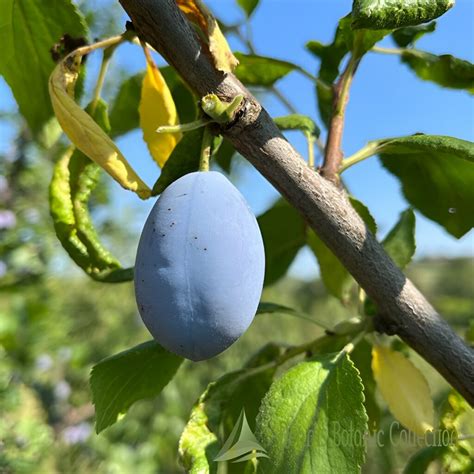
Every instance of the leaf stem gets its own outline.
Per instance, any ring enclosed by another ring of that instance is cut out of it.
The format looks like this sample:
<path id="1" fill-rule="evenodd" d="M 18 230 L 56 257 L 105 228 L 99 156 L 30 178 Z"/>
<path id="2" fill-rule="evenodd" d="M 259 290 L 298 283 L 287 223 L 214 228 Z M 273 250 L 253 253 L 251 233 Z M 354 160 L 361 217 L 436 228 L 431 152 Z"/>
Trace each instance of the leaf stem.
<path id="1" fill-rule="evenodd" d="M 97 106 L 97 104 L 100 98 L 106 75 L 108 67 L 110 63 L 112 56 L 113 52 L 118 45 L 118 43 L 104 50 L 101 64 L 96 84 L 94 90 L 93 96 L 90 107 L 90 111 L 91 115 L 93 115 Z"/>
<path id="2" fill-rule="evenodd" d="M 378 52 L 376 53 L 395 55 L 400 55 L 407 50 L 404 48 L 389 48 L 377 46 L 373 46 L 371 49 L 372 52 Z"/>
<path id="3" fill-rule="evenodd" d="M 104 49 L 109 48 L 112 46 L 117 46 L 121 43 L 128 40 L 130 36 L 130 32 L 128 31 L 120 35 L 114 36 L 98 42 L 85 46 L 80 47 L 76 49 L 67 55 L 67 57 L 78 56 L 83 56 L 88 54 L 98 49 Z"/>
<path id="4" fill-rule="evenodd" d="M 338 82 L 334 87 L 334 94 L 333 113 L 330 124 L 323 165 L 321 169 L 321 175 L 338 185 L 340 184 L 339 176 L 340 168 L 342 163 L 343 155 L 341 148 L 345 117 L 345 112 L 349 97 L 349 92 L 355 72 L 359 63 L 359 59 L 353 54 L 352 54 L 343 73 L 341 75 Z"/>
<path id="5" fill-rule="evenodd" d="M 191 131 L 208 125 L 211 121 L 200 118 L 192 122 L 187 123 L 183 124 L 171 125 L 166 125 L 158 127 L 156 130 L 157 133 L 178 133 Z"/>
<path id="6" fill-rule="evenodd" d="M 314 145 L 314 144 L 316 140 L 314 136 L 310 133 L 305 133 L 306 139 L 307 139 L 308 153 L 308 166 L 312 169 L 316 168 L 315 167 Z"/>
<path id="7" fill-rule="evenodd" d="M 365 146 L 361 149 L 349 157 L 344 160 L 343 161 L 340 167 L 340 173 L 344 172 L 350 167 L 376 154 L 380 151 L 382 147 L 382 143 L 379 141 L 371 141 Z"/>
<path id="8" fill-rule="evenodd" d="M 354 349 L 361 341 L 365 336 L 366 335 L 366 331 L 364 330 L 357 334 L 352 340 L 352 341 L 345 345 L 341 352 L 341 354 L 343 353 L 350 354 Z"/>

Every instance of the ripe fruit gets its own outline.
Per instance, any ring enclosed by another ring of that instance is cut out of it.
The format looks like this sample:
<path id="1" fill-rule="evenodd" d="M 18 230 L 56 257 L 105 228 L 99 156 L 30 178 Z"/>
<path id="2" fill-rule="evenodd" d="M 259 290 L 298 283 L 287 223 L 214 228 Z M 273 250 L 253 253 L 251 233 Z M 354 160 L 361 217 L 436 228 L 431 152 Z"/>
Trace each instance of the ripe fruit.
<path id="1" fill-rule="evenodd" d="M 195 172 L 178 179 L 165 190 L 154 206 L 146 222 L 140 239 L 135 266 L 135 293 L 140 314 L 149 331 L 162 346 L 177 354 L 196 361 L 210 358 L 225 350 L 243 334 L 253 320 L 262 290 L 264 274 L 264 248 L 259 228 L 255 218 L 241 194 L 222 174 L 215 172 Z"/>

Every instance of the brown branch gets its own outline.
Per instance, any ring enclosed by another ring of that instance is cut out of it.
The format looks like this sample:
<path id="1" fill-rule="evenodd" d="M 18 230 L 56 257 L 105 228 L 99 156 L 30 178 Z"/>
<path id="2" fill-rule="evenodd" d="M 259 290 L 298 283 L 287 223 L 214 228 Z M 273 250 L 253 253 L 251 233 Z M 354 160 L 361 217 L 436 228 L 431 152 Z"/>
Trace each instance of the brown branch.
<path id="1" fill-rule="evenodd" d="M 438 370 L 470 403 L 474 405 L 474 353 L 437 313 L 421 294 L 392 261 L 352 207 L 342 191 L 308 167 L 302 158 L 284 138 L 267 113 L 245 87 L 232 75 L 216 71 L 208 58 L 202 51 L 195 33 L 177 7 L 174 0 L 119 0 L 133 21 L 138 34 L 160 52 L 195 92 L 201 97 L 208 93 L 215 93 L 223 100 L 229 101 L 240 93 L 245 97 L 242 108 L 235 121 L 223 131 L 224 136 L 231 141 L 237 151 L 247 158 L 286 198 L 304 217 L 309 224 L 341 261 L 379 308 L 384 327 L 389 327 Z"/>
<path id="2" fill-rule="evenodd" d="M 352 55 L 344 71 L 340 77 L 337 83 L 333 88 L 333 113 L 330 124 L 323 165 L 320 171 L 322 176 L 331 181 L 335 184 L 339 186 L 339 173 L 343 158 L 343 153 L 341 147 L 345 117 L 345 112 L 349 97 L 349 90 L 358 62 Z"/>

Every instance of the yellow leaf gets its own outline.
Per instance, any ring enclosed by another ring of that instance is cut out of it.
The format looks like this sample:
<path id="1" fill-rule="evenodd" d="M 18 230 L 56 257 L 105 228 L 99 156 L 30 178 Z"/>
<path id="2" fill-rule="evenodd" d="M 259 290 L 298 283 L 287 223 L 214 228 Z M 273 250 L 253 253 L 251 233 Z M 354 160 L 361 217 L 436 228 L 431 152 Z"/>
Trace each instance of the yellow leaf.
<path id="1" fill-rule="evenodd" d="M 187 16 L 188 20 L 195 24 L 199 28 L 206 39 L 206 43 L 202 42 L 212 59 L 217 69 L 224 72 L 232 72 L 239 63 L 237 59 L 233 54 L 225 38 L 220 29 L 216 20 L 201 0 L 177 0 L 177 3 L 182 12 Z"/>
<path id="2" fill-rule="evenodd" d="M 168 125 L 174 125 L 178 124 L 178 118 L 176 108 L 170 91 L 163 77 L 151 58 L 147 56 L 147 70 L 142 85 L 140 105 L 139 104 L 140 125 L 143 132 L 143 137 L 153 158 L 161 168 L 163 167 L 174 148 L 181 137 L 181 133 L 157 133 L 156 130 L 159 126 Z"/>
<path id="3" fill-rule="evenodd" d="M 383 346 L 374 346 L 372 353 L 372 369 L 376 383 L 391 412 L 405 427 L 422 436 L 426 431 L 433 429 L 434 417 L 434 411 L 428 383 L 423 375 L 411 362 L 399 352 Z"/>
<path id="4" fill-rule="evenodd" d="M 61 127 L 73 144 L 81 151 L 100 166 L 123 187 L 134 192 L 143 199 L 150 197 L 151 191 L 135 172 L 112 140 L 88 114 L 74 101 L 73 94 L 74 85 L 77 78 L 80 59 L 76 56 L 68 56 L 56 66 L 49 79 L 49 92 L 56 117 Z"/>

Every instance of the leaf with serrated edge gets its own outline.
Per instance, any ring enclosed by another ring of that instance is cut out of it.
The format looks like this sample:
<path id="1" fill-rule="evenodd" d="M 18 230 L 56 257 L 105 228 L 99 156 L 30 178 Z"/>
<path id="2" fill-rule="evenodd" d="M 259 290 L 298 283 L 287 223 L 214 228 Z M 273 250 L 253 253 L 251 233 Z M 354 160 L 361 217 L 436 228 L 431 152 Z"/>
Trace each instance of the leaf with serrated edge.
<path id="1" fill-rule="evenodd" d="M 434 409 L 429 387 L 424 375 L 405 357 L 399 352 L 384 346 L 375 345 L 372 352 L 372 370 L 378 387 L 392 414 L 407 428 L 419 435 L 424 435 L 426 431 L 433 429 L 434 421 Z"/>
<path id="2" fill-rule="evenodd" d="M 116 422 L 119 414 L 125 413 L 132 404 L 139 400 L 157 396 L 170 381 L 184 360 L 180 357 L 167 351 L 154 341 L 149 341 L 103 360 L 94 366 L 91 373 L 90 383 L 96 412 L 96 428 L 97 434 Z"/>
<path id="3" fill-rule="evenodd" d="M 358 472 L 364 460 L 364 437 L 367 430 L 367 418 L 363 405 L 363 387 L 357 371 L 346 352 L 336 354 L 328 354 L 302 362 L 286 372 L 273 384 L 262 402 L 257 420 L 256 437 L 269 454 L 269 460 L 263 460 L 260 465 L 262 471 L 275 474 L 327 472 Z M 350 435 L 342 440 L 342 433 Z"/>

